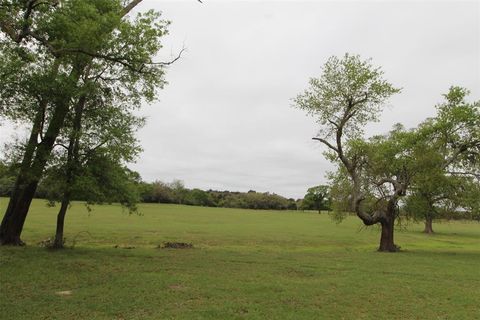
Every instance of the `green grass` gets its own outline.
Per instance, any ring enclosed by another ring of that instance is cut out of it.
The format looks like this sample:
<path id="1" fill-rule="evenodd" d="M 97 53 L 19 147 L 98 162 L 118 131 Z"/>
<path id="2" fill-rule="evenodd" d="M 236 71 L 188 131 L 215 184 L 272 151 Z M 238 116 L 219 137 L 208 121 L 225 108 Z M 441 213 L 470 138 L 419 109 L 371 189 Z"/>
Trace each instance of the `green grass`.
<path id="1" fill-rule="evenodd" d="M 378 228 L 363 228 L 359 220 L 353 216 L 337 226 L 325 214 L 190 207 L 174 205 L 141 205 L 142 216 L 130 216 L 115 205 L 97 207 L 89 214 L 81 204 L 74 204 L 67 216 L 66 229 L 67 240 L 76 240 L 75 248 L 54 252 L 38 247 L 37 243 L 54 234 L 56 209 L 47 208 L 44 201 L 35 200 L 21 237 L 29 244 L 24 248 L 0 247 L 0 319 L 480 319 L 480 227 L 479 223 L 453 222 L 433 225 L 437 234 L 428 236 L 421 233 L 422 225 L 411 224 L 396 232 L 396 241 L 404 250 L 399 253 L 376 253 L 379 234 Z M 181 250 L 156 248 L 165 241 L 192 242 L 196 248 Z M 3 215 L 7 201 L 1 198 L 0 210 Z M 55 292 L 70 290 L 72 295 L 60 296 Z"/>

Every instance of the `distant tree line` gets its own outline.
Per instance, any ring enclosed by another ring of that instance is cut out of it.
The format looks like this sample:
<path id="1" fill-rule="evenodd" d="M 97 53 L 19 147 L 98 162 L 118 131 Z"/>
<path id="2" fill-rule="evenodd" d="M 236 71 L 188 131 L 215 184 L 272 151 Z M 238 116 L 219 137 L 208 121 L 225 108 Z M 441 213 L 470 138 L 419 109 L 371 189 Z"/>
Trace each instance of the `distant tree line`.
<path id="1" fill-rule="evenodd" d="M 148 203 L 170 203 L 200 206 L 257 209 L 288 210 L 297 210 L 297 203 L 295 199 L 288 199 L 277 194 L 268 192 L 262 193 L 251 190 L 247 192 L 234 192 L 230 191 L 202 190 L 197 188 L 191 189 L 186 188 L 182 182 L 175 179 L 172 183 L 167 183 L 160 181 L 156 181 L 152 183 L 141 182 L 139 186 L 140 194 L 140 201 Z"/>
<path id="2" fill-rule="evenodd" d="M 147 182 L 143 181 L 138 173 L 125 168 L 116 168 L 116 174 L 103 177 L 102 181 L 95 181 L 79 185 L 72 196 L 72 200 L 83 201 L 96 204 L 120 202 L 134 211 L 136 202 L 178 204 L 197 206 L 271 210 L 312 210 L 319 211 L 330 210 L 330 203 L 328 186 L 318 186 L 309 188 L 303 199 L 287 198 L 271 192 L 258 192 L 251 190 L 247 192 L 207 190 L 203 190 L 196 188 L 188 189 L 181 180 L 174 180 L 169 183 L 161 181 Z M 52 171 L 52 175 L 46 174 L 40 183 L 35 195 L 36 198 L 47 199 L 52 205 L 57 202 L 61 193 L 61 186 L 53 182 L 56 173 Z M 15 181 L 16 165 L 9 165 L 3 160 L 0 164 L 0 196 L 6 197 L 10 196 Z M 108 188 L 96 186 L 108 184 Z"/>

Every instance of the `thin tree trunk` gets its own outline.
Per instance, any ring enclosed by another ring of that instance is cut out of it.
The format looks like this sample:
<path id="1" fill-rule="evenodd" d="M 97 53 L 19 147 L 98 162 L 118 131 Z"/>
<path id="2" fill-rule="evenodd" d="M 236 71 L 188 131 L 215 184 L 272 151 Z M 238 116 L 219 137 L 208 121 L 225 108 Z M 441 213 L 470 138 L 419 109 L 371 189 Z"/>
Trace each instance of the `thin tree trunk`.
<path id="1" fill-rule="evenodd" d="M 434 233 L 433 228 L 433 217 L 430 215 L 426 215 L 425 220 L 425 224 L 424 233 L 428 234 L 432 234 Z"/>
<path id="2" fill-rule="evenodd" d="M 70 202 L 72 186 L 75 181 L 75 178 L 77 174 L 77 168 L 79 165 L 79 154 L 81 130 L 81 122 L 86 101 L 86 96 L 82 95 L 75 107 L 75 112 L 72 131 L 69 138 L 69 142 L 66 166 L 66 184 L 59 212 L 57 216 L 57 221 L 55 238 L 53 246 L 54 249 L 60 249 L 64 247 L 64 226 L 65 218 Z"/>
<path id="3" fill-rule="evenodd" d="M 55 239 L 53 244 L 53 248 L 56 249 L 60 249 L 64 247 L 64 227 L 65 217 L 68 207 L 70 201 L 69 201 L 68 197 L 64 197 L 62 201 L 60 209 L 57 218 L 56 230 Z"/>

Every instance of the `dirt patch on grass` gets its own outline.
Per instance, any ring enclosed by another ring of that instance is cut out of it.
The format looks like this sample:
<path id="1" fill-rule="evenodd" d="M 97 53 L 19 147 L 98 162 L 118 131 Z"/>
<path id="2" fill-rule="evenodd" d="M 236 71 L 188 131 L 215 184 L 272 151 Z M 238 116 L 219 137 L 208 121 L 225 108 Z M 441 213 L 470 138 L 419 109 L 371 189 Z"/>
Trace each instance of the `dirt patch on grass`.
<path id="1" fill-rule="evenodd" d="M 129 249 L 135 249 L 135 246 L 125 245 L 115 245 L 114 248 Z"/>
<path id="2" fill-rule="evenodd" d="M 192 243 L 176 242 L 165 242 L 158 248 L 165 249 L 189 249 L 193 248 L 193 244 Z"/>

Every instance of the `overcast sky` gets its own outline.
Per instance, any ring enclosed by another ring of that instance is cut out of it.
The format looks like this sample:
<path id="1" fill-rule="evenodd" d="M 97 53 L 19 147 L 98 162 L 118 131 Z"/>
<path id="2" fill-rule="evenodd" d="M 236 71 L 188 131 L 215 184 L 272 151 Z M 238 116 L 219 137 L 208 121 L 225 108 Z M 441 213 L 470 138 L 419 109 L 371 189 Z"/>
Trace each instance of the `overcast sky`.
<path id="1" fill-rule="evenodd" d="M 302 197 L 308 187 L 326 182 L 325 173 L 332 167 L 324 158 L 319 143 L 311 140 L 317 130 L 314 120 L 292 106 L 291 99 L 307 87 L 308 79 L 321 75 L 321 67 L 330 55 L 359 54 L 364 58 L 372 58 L 373 64 L 383 68 L 386 78 L 404 91 L 391 99 L 381 118 L 381 122 L 366 128 L 369 135 L 388 131 L 397 121 L 411 127 L 435 113 L 434 105 L 442 100 L 441 95 L 453 84 L 467 87 L 472 91 L 471 99 L 480 100 L 480 2 L 388 1 L 219 1 L 203 0 L 203 5 L 195 0 L 177 1 L 144 0 L 138 10 L 156 9 L 162 11 L 165 18 L 172 21 L 160 60 L 167 60 L 185 46 L 187 50 L 182 59 L 170 67 L 166 76 L 169 84 L 160 94 L 160 102 L 143 108 L 141 112 L 148 117 L 147 125 L 139 133 L 144 151 L 132 168 L 139 171 L 145 181 L 182 179 L 189 188 L 270 191 L 289 197 Z"/>

